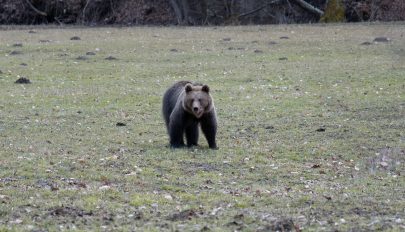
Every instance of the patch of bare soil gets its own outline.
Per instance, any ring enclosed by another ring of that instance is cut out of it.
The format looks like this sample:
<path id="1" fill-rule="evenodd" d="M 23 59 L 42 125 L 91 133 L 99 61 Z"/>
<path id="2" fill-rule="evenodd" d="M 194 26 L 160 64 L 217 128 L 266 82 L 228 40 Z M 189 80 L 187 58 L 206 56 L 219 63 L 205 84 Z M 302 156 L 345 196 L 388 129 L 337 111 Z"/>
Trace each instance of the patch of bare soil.
<path id="1" fill-rule="evenodd" d="M 300 231 L 299 227 L 295 225 L 292 219 L 290 218 L 285 218 L 277 220 L 270 224 L 265 226 L 264 228 L 259 230 L 260 231 Z"/>
<path id="2" fill-rule="evenodd" d="M 377 172 L 388 172 L 394 175 L 398 175 L 399 176 L 404 175 L 405 165 L 405 150 L 397 147 L 391 148 L 393 147 L 387 147 L 378 150 L 374 157 L 369 158 L 367 165 L 368 170 L 373 174 Z"/>
<path id="3" fill-rule="evenodd" d="M 390 119 L 391 120 L 396 120 L 404 118 L 400 110 L 398 110 L 398 107 L 403 107 L 400 105 L 387 105 L 385 106 L 381 106 L 367 107 L 359 109 L 356 109 L 353 113 L 354 117 L 358 119 L 370 121 L 386 120 Z M 367 94 L 366 91 L 365 94 Z"/>
<path id="4" fill-rule="evenodd" d="M 52 216 L 63 217 L 76 217 L 91 216 L 94 214 L 90 211 L 91 212 L 87 212 L 81 209 L 77 208 L 70 207 L 66 206 L 60 206 L 62 207 L 58 207 L 50 208 L 48 211 L 48 215 Z"/>
<path id="5" fill-rule="evenodd" d="M 184 169 L 182 170 L 186 173 L 190 174 L 195 173 L 199 171 L 209 172 L 221 170 L 223 168 L 218 166 L 220 165 L 204 163 L 200 163 L 189 161 L 182 161 L 181 164 Z"/>
<path id="6" fill-rule="evenodd" d="M 190 220 L 195 217 L 198 217 L 198 213 L 195 210 L 191 209 L 187 209 L 189 210 L 180 211 L 182 212 L 175 213 L 167 217 L 168 220 L 175 221 L 181 221 Z"/>

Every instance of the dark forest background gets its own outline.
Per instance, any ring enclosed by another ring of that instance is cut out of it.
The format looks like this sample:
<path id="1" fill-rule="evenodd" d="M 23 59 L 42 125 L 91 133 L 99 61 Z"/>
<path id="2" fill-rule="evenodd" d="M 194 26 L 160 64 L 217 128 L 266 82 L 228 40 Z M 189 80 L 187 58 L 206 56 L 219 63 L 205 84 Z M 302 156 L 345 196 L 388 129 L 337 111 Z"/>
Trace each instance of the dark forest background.
<path id="1" fill-rule="evenodd" d="M 333 22 L 389 21 L 405 20 L 405 0 L 0 0 L 0 24 L 72 24 L 95 25 L 117 24 L 130 25 L 217 25 L 262 24 Z"/>

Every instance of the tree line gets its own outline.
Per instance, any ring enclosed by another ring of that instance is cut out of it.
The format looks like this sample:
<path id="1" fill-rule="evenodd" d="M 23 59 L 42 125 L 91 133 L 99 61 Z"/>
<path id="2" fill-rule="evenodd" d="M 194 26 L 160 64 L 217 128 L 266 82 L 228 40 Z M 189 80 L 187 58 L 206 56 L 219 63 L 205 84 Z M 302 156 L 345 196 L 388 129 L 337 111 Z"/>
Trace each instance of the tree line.
<path id="1" fill-rule="evenodd" d="M 48 23 L 97 25 L 104 24 L 118 24 L 137 25 L 141 24 L 178 25 L 223 25 L 256 24 L 305 23 L 328 22 L 335 22 L 382 21 L 405 20 L 405 0 L 400 0 L 0 0 L 0 24 L 44 24 Z"/>

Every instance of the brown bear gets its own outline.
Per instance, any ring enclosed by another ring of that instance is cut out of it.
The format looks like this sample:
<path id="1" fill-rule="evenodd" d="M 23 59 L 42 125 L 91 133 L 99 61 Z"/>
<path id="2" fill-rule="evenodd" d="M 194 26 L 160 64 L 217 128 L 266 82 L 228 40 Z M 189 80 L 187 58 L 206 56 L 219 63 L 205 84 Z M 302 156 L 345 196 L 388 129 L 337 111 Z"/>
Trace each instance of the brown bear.
<path id="1" fill-rule="evenodd" d="M 167 129 L 170 139 L 170 146 L 173 148 L 177 148 L 185 146 L 184 139 L 184 133 L 186 138 L 188 147 L 194 146 L 198 145 L 199 130 L 198 126 L 201 125 L 201 128 L 207 140 L 209 147 L 213 149 L 217 149 L 216 139 L 217 125 L 217 119 L 213 99 L 210 94 L 208 86 L 187 81 L 179 81 L 169 88 L 164 94 L 162 110 Z"/>

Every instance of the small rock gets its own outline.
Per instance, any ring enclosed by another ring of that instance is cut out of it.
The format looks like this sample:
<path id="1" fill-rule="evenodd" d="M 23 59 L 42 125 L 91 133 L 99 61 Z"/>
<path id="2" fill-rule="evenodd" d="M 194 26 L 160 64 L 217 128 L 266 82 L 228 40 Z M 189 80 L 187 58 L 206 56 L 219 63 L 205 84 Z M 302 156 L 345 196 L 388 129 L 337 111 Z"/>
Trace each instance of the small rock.
<path id="1" fill-rule="evenodd" d="M 209 227 L 205 226 L 199 231 L 203 232 L 207 231 L 211 231 L 211 229 Z"/>
<path id="2" fill-rule="evenodd" d="M 126 126 L 126 124 L 121 122 L 117 122 L 116 125 L 118 127 Z"/>
<path id="3" fill-rule="evenodd" d="M 21 43 L 16 43 L 11 46 L 15 47 L 21 47 L 24 45 Z"/>
<path id="4" fill-rule="evenodd" d="M 243 222 L 239 222 L 234 220 L 229 222 L 225 225 L 230 227 L 233 226 L 241 226 Z"/>
<path id="5" fill-rule="evenodd" d="M 384 37 L 376 37 L 374 40 L 374 42 L 385 42 L 386 43 L 390 41 L 390 38 Z"/>
<path id="6" fill-rule="evenodd" d="M 280 57 L 279 59 L 280 61 L 284 60 L 288 60 L 288 58 L 286 57 Z"/>
<path id="7" fill-rule="evenodd" d="M 48 43 L 52 41 L 45 39 L 44 39 L 43 40 L 39 40 L 40 43 Z"/>
<path id="8" fill-rule="evenodd" d="M 231 41 L 231 38 L 228 37 L 226 38 L 221 39 L 224 41 Z"/>
<path id="9" fill-rule="evenodd" d="M 106 190 L 111 189 L 111 186 L 106 185 L 102 185 L 104 186 L 99 187 L 99 190 Z"/>
<path id="10" fill-rule="evenodd" d="M 81 40 L 81 38 L 77 36 L 74 36 L 69 39 L 71 40 Z"/>
<path id="11" fill-rule="evenodd" d="M 254 53 L 263 53 L 263 51 L 258 49 L 254 50 Z"/>
<path id="12" fill-rule="evenodd" d="M 324 195 L 324 198 L 328 200 L 332 200 L 332 197 L 330 196 Z"/>
<path id="13" fill-rule="evenodd" d="M 0 200 L 8 200 L 6 201 L 10 200 L 10 197 L 6 195 L 0 195 Z"/>
<path id="14" fill-rule="evenodd" d="M 289 37 L 287 36 L 281 36 L 280 39 L 289 39 Z"/>
<path id="15" fill-rule="evenodd" d="M 386 168 L 384 167 L 388 167 L 388 163 L 384 161 L 382 161 L 381 163 L 380 161 L 380 166 Z"/>
<path id="16" fill-rule="evenodd" d="M 315 131 L 320 132 L 325 132 L 326 130 L 326 128 L 322 127 L 320 128 L 319 128 Z"/>
<path id="17" fill-rule="evenodd" d="M 363 45 L 367 45 L 367 46 L 372 44 L 372 43 L 367 41 L 360 44 Z"/>
<path id="18" fill-rule="evenodd" d="M 112 56 L 109 56 L 104 59 L 106 60 L 116 60 L 118 59 Z"/>
<path id="19" fill-rule="evenodd" d="M 274 45 L 278 43 L 274 41 L 271 41 L 267 44 L 272 45 Z"/>
<path id="20" fill-rule="evenodd" d="M 92 56 L 97 54 L 93 52 L 87 52 L 86 55 L 92 55 Z"/>
<path id="21" fill-rule="evenodd" d="M 88 58 L 84 56 L 79 56 L 75 59 L 78 60 L 87 60 Z"/>
<path id="22" fill-rule="evenodd" d="M 178 52 L 178 50 L 174 48 L 169 50 L 172 52 Z"/>
<path id="23" fill-rule="evenodd" d="M 23 221 L 20 219 L 15 219 L 14 221 L 10 221 L 10 224 L 21 224 Z"/>
<path id="24" fill-rule="evenodd" d="M 15 81 L 15 83 L 20 84 L 31 84 L 31 82 L 28 78 L 22 77 L 18 79 Z"/>
<path id="25" fill-rule="evenodd" d="M 11 52 L 10 51 L 9 55 L 17 55 L 24 54 L 20 51 L 17 51 L 15 50 Z"/>
<path id="26" fill-rule="evenodd" d="M 22 63 L 19 65 L 24 66 L 29 66 L 25 63 Z"/>
<path id="27" fill-rule="evenodd" d="M 37 32 L 33 30 L 29 30 L 31 31 L 28 31 L 28 33 L 33 34 Z"/>

